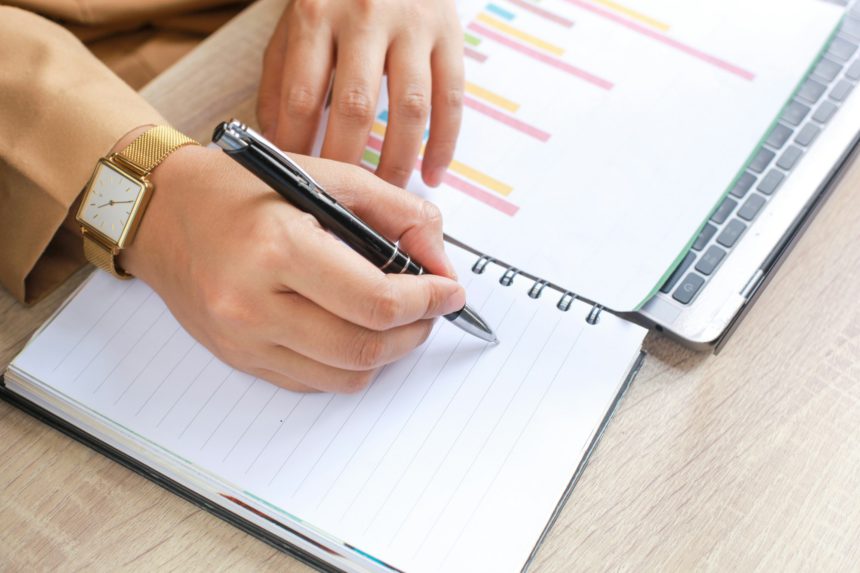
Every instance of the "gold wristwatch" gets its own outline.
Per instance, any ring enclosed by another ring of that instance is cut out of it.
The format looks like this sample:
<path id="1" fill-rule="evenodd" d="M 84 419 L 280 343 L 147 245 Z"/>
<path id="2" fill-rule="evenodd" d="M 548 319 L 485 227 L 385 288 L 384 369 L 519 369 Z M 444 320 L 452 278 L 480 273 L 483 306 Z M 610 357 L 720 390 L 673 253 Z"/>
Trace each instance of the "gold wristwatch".
<path id="1" fill-rule="evenodd" d="M 82 229 L 84 252 L 87 259 L 96 266 L 120 278 L 132 277 L 116 264 L 116 258 L 122 249 L 130 245 L 154 190 L 149 175 L 168 155 L 180 147 L 198 142 L 167 126 L 156 126 L 147 130 L 122 150 L 99 160 L 83 194 L 76 218 Z"/>

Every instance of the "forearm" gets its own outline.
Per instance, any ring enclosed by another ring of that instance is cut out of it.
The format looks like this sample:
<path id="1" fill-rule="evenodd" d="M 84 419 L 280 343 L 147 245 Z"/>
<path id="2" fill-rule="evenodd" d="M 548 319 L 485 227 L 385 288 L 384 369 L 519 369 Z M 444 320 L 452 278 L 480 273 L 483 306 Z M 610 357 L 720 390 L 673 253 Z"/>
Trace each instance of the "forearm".
<path id="1" fill-rule="evenodd" d="M 20 300 L 30 302 L 58 284 L 83 261 L 79 245 L 74 249 L 70 211 L 87 180 L 98 158 L 104 155 L 126 134 L 139 125 L 164 123 L 159 114 L 101 63 L 74 37 L 58 25 L 26 11 L 0 6 L 0 116 L 0 277 L 0 283 Z"/>

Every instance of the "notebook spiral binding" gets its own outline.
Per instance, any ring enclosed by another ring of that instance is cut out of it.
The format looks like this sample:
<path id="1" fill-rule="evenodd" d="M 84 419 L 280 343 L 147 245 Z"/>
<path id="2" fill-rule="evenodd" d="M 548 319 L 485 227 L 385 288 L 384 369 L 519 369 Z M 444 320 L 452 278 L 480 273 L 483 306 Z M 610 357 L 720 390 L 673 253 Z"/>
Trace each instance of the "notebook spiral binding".
<path id="1" fill-rule="evenodd" d="M 518 275 L 524 274 L 521 270 L 515 267 L 506 265 L 487 255 L 480 255 L 470 270 L 476 274 L 483 274 L 490 263 L 495 263 L 505 269 L 498 282 L 505 287 L 511 286 Z M 562 293 L 556 305 L 560 311 L 565 312 L 569 310 L 573 302 L 580 298 L 573 292 L 559 289 L 544 279 L 534 278 L 534 282 L 528 292 L 528 296 L 533 299 L 537 299 L 541 297 L 547 285 Z M 593 303 L 585 321 L 591 325 L 597 324 L 604 309 L 601 305 Z"/>

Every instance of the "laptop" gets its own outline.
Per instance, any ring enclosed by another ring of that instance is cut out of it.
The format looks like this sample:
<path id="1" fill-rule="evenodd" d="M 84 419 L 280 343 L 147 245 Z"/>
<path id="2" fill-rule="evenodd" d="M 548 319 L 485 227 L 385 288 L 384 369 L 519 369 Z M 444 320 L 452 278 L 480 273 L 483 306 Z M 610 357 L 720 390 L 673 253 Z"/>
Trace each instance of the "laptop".
<path id="1" fill-rule="evenodd" d="M 851 163 L 860 135 L 860 96 L 854 94 L 860 82 L 860 3 L 845 0 L 836 3 L 845 6 L 846 14 L 828 49 L 786 106 L 746 170 L 740 174 L 729 194 L 714 212 L 691 248 L 657 294 L 630 318 L 694 349 L 719 351 L 757 298 Z"/>

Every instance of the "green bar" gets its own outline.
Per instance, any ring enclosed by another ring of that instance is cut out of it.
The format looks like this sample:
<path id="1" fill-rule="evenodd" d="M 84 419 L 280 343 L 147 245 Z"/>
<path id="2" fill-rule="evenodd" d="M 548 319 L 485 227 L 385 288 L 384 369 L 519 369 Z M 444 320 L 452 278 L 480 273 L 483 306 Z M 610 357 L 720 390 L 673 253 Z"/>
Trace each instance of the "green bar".
<path id="1" fill-rule="evenodd" d="M 467 33 L 463 35 L 466 42 L 467 43 L 472 46 L 477 46 L 481 43 L 481 39 Z"/>
<path id="2" fill-rule="evenodd" d="M 369 149 L 365 149 L 363 156 L 363 160 L 368 163 L 374 166 L 378 166 L 380 158 L 379 154 Z"/>

